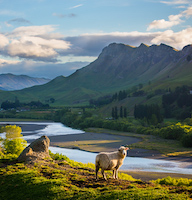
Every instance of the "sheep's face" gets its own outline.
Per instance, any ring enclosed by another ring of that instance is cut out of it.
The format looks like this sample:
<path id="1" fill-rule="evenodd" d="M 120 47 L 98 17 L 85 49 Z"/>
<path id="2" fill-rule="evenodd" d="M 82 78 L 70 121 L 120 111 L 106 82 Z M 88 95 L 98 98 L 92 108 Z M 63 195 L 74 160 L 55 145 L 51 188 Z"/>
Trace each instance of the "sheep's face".
<path id="1" fill-rule="evenodd" d="M 122 157 L 126 157 L 127 153 L 127 149 L 128 150 L 130 149 L 127 147 L 123 147 L 123 146 L 118 149 L 118 150 L 122 156 Z"/>

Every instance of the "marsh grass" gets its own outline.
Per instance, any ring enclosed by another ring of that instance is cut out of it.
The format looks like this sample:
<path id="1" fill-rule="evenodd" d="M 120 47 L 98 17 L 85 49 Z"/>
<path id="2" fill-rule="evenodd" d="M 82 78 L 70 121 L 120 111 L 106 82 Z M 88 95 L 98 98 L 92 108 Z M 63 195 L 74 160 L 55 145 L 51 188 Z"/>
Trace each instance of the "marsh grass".
<path id="1" fill-rule="evenodd" d="M 178 181 L 169 177 L 166 179 L 159 179 L 153 182 L 145 182 L 134 179 L 130 176 L 122 173 L 119 176 L 121 180 L 114 180 L 110 178 L 106 181 L 101 178 L 101 174 L 99 181 L 95 181 L 94 164 L 84 164 L 72 161 L 68 158 L 60 154 L 51 154 L 53 160 L 47 160 L 31 165 L 22 163 L 2 161 L 0 164 L 0 199 L 7 200 L 19 200 L 23 199 L 34 200 L 74 200 L 94 199 L 98 200 L 105 199 L 111 200 L 116 199 L 132 199 L 136 200 L 145 199 L 176 199 L 174 200 L 190 199 L 192 187 L 191 184 L 192 180 L 186 179 Z M 108 173 L 109 178 L 111 174 Z"/>

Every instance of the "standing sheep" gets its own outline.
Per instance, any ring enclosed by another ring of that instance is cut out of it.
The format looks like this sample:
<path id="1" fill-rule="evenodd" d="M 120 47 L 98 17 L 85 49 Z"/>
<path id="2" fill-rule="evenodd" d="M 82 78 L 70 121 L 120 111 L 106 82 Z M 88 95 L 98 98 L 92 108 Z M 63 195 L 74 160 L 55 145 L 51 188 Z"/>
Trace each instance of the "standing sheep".
<path id="1" fill-rule="evenodd" d="M 118 170 L 121 166 L 123 164 L 123 160 L 124 160 L 127 154 L 127 150 L 130 148 L 122 146 L 118 149 L 119 150 L 114 152 L 108 153 L 102 152 L 104 153 L 99 153 L 96 157 L 95 163 L 96 177 L 96 181 L 98 178 L 98 172 L 101 167 L 101 172 L 103 176 L 104 179 L 107 180 L 106 176 L 104 172 L 104 170 L 113 170 L 113 177 L 114 179 L 118 179 Z"/>

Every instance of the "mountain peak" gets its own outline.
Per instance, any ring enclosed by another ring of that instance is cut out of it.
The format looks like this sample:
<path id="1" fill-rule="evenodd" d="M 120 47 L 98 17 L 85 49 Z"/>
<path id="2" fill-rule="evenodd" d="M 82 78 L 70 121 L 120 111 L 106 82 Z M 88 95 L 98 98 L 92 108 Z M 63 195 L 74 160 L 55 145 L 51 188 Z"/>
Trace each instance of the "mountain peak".
<path id="1" fill-rule="evenodd" d="M 149 46 L 147 44 L 141 43 L 139 47 L 137 48 L 148 48 Z"/>

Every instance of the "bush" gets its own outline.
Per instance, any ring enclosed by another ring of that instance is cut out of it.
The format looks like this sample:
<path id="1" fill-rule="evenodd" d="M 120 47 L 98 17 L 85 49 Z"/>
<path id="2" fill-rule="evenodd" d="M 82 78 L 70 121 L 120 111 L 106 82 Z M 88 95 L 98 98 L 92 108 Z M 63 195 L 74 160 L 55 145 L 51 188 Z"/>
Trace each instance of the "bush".
<path id="1" fill-rule="evenodd" d="M 161 179 L 157 179 L 156 181 L 152 181 L 159 184 L 169 185 L 176 186 L 192 186 L 192 181 L 191 179 L 183 178 L 178 178 L 180 179 L 173 178 L 169 176 L 168 177 Z"/>
<path id="2" fill-rule="evenodd" d="M 186 147 L 192 147 L 192 132 L 189 133 L 185 135 L 184 134 L 181 140 L 183 146 Z"/>
<path id="3" fill-rule="evenodd" d="M 1 128 L 1 132 L 6 132 L 6 139 L 3 140 L 3 147 L 6 154 L 12 154 L 19 155 L 23 150 L 25 146 L 26 148 L 27 141 L 25 141 L 22 137 L 21 131 L 22 133 L 22 131 L 20 127 L 15 125 L 9 125 Z"/>
<path id="4" fill-rule="evenodd" d="M 184 131 L 186 131 L 184 127 L 182 127 L 180 123 L 176 123 L 178 124 L 168 126 L 166 127 L 161 128 L 159 132 L 159 135 L 164 138 L 167 139 L 171 139 L 180 140 L 185 133 L 187 133 Z"/>

